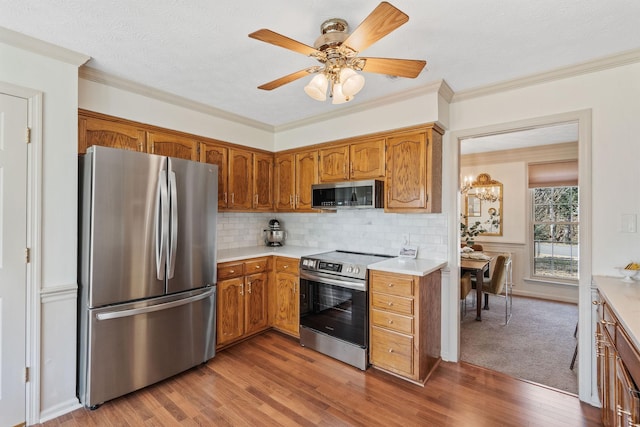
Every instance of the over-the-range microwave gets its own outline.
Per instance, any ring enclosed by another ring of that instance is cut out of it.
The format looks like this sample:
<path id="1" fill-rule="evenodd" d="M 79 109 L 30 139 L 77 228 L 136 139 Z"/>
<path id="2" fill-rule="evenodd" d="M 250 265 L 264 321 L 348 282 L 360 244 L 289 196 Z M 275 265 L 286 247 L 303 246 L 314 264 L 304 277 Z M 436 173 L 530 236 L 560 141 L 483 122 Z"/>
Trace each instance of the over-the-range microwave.
<path id="1" fill-rule="evenodd" d="M 357 181 L 316 184 L 312 184 L 312 208 L 317 209 L 367 208 L 384 208 L 384 181 L 378 180 L 367 180 L 365 181 Z"/>

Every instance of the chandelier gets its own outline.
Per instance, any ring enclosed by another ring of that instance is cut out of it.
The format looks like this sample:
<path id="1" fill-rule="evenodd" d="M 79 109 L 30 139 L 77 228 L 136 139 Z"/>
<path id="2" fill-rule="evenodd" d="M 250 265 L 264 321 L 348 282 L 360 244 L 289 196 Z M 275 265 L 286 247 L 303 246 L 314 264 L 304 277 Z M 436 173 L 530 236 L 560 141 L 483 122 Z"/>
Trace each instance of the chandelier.
<path id="1" fill-rule="evenodd" d="M 462 194 L 465 194 L 469 192 L 473 187 L 472 182 L 473 178 L 471 176 L 467 176 L 463 178 L 463 181 L 460 190 Z"/>
<path id="2" fill-rule="evenodd" d="M 499 197 L 496 191 L 496 187 L 491 187 L 491 188 L 490 192 L 487 188 L 484 188 L 480 191 L 476 191 L 475 197 L 483 201 L 492 202 L 490 203 L 496 202 L 499 198 Z"/>

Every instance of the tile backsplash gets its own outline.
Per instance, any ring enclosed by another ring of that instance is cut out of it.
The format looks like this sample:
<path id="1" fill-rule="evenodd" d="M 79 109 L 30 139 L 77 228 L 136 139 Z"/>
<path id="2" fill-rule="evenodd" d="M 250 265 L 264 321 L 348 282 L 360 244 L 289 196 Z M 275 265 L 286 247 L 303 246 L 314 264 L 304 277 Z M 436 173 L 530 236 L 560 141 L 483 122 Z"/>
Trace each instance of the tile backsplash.
<path id="1" fill-rule="evenodd" d="M 418 245 L 418 258 L 447 259 L 447 219 L 445 214 L 403 214 L 385 213 L 381 210 L 368 209 L 366 210 L 340 210 L 334 213 L 234 213 L 226 212 L 218 213 L 217 229 L 218 249 L 226 249 L 259 245 L 264 245 L 263 229 L 267 228 L 270 219 L 277 218 L 286 233 L 285 245 L 316 247 L 320 249 L 338 249 L 363 252 L 396 255 L 403 243 Z"/>

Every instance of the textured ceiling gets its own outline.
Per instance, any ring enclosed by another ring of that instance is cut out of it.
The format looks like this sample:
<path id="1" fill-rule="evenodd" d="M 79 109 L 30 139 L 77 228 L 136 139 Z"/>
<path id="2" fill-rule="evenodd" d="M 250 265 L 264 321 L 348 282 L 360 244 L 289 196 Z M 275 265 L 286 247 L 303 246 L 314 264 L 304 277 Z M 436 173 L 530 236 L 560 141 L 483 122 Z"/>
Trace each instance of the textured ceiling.
<path id="1" fill-rule="evenodd" d="M 524 130 L 464 139 L 461 142 L 461 154 L 463 155 L 496 151 L 520 149 L 521 148 L 544 145 L 565 143 L 578 141 L 578 123 L 567 123 L 565 124 L 553 125 Z"/>
<path id="2" fill-rule="evenodd" d="M 315 60 L 282 48 L 251 39 L 246 35 L 260 28 L 267 28 L 309 45 L 318 37 L 320 23 L 331 17 L 345 18 L 353 30 L 377 5 L 378 0 L 239 0 L 135 0 L 98 1 L 91 0 L 0 0 L 0 26 L 91 56 L 89 66 L 113 76 L 148 86 L 270 125 L 276 126 L 330 112 L 340 108 L 425 86 L 443 78 L 456 92 L 546 71 L 640 48 L 640 0 L 540 0 L 534 1 L 494 0 L 487 2 L 472 0 L 391 0 L 392 4 L 409 15 L 410 21 L 364 51 L 361 55 L 427 60 L 427 66 L 416 79 L 392 78 L 366 72 L 366 85 L 351 103 L 338 106 L 313 100 L 303 93 L 308 77 L 269 92 L 256 89 L 259 85 L 316 64 Z"/>

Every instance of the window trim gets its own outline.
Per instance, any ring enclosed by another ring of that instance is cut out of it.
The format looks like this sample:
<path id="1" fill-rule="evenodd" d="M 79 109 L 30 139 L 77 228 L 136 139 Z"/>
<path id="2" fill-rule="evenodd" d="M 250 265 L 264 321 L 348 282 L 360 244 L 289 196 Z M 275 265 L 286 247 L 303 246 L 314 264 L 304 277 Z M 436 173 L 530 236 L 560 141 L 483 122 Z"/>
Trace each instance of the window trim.
<path id="1" fill-rule="evenodd" d="M 541 188 L 568 187 L 574 187 L 580 196 L 580 186 L 576 184 L 574 185 L 554 185 L 530 187 L 528 200 L 529 208 L 529 230 L 527 240 L 528 242 L 527 247 L 529 271 L 525 279 L 534 282 L 541 282 L 553 284 L 578 284 L 580 276 L 580 260 L 582 233 L 581 221 L 573 222 L 569 221 L 547 222 L 535 222 L 535 212 L 534 193 L 536 189 Z M 578 229 L 578 233 L 579 239 L 577 245 L 578 265 L 575 272 L 576 277 L 562 277 L 554 275 L 549 276 L 535 275 L 535 242 L 534 231 L 537 224 L 575 225 Z M 578 197 L 577 208 L 580 209 L 580 200 Z"/>

